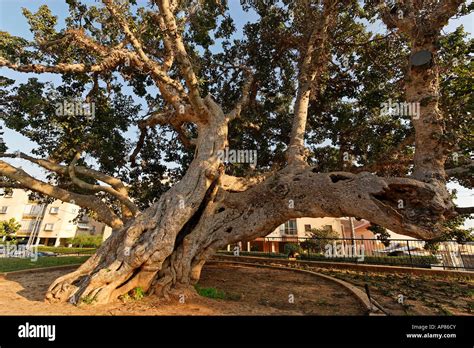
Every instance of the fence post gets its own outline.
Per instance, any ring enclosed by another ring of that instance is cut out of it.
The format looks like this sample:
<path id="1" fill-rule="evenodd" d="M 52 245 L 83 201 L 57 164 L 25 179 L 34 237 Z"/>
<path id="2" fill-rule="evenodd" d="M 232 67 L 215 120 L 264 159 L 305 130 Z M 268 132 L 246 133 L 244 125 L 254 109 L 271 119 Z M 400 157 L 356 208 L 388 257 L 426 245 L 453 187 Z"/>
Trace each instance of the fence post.
<path id="1" fill-rule="evenodd" d="M 410 248 L 409 244 L 409 240 L 406 240 L 407 244 L 408 251 L 410 259 L 410 263 L 412 268 L 414 267 L 412 257 Z"/>

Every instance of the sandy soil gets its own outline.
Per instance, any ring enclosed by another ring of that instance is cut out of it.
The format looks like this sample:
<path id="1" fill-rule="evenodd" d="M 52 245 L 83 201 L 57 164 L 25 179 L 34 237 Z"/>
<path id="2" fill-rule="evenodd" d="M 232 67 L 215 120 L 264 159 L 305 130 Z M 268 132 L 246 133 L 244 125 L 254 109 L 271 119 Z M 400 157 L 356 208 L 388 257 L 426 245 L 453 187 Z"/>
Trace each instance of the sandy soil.
<path id="1" fill-rule="evenodd" d="M 311 268 L 311 270 L 342 279 L 357 286 L 363 291 L 365 283 L 369 285 L 373 298 L 392 315 L 474 315 L 474 281 L 463 278 L 445 278 L 407 274 L 388 274 L 372 272 L 362 272 L 334 269 Z M 401 296 L 404 301 L 399 301 Z"/>
<path id="2" fill-rule="evenodd" d="M 364 314 L 364 309 L 351 293 L 330 281 L 307 274 L 303 274 L 286 271 L 227 265 L 205 265 L 199 286 L 204 288 L 213 287 L 225 292 L 227 299 L 213 299 L 197 296 L 186 298 L 184 303 L 179 303 L 178 299 L 164 301 L 151 296 L 138 300 L 120 301 L 105 305 L 86 305 L 74 306 L 70 304 L 50 304 L 43 301 L 45 291 L 54 279 L 62 275 L 68 271 L 47 271 L 7 276 L 6 280 L 0 278 L 0 315 L 360 315 Z"/>

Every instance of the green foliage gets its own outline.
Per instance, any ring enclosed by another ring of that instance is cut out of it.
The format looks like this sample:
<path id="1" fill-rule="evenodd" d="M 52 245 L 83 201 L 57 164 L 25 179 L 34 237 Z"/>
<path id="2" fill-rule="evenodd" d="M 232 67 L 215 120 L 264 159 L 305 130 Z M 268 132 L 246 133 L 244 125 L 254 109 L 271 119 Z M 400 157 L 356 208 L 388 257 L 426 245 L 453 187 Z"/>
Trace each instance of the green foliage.
<path id="1" fill-rule="evenodd" d="M 298 244 L 294 243 L 286 243 L 284 247 L 284 252 L 286 255 L 293 256 L 301 251 L 301 247 Z"/>
<path id="2" fill-rule="evenodd" d="M 277 258 L 281 258 L 286 259 L 288 256 L 288 254 L 282 253 L 272 253 L 257 251 L 252 251 L 248 252 L 246 251 L 242 251 L 238 254 L 241 256 L 249 256 L 262 257 Z M 217 252 L 220 254 L 229 255 L 234 256 L 233 252 L 229 251 L 221 251 L 223 250 Z"/>
<path id="3" fill-rule="evenodd" d="M 95 253 L 96 249 L 97 248 L 89 248 L 59 247 L 55 247 L 39 246 L 37 251 L 52 252 L 59 254 L 85 254 L 89 255 Z"/>
<path id="4" fill-rule="evenodd" d="M 226 297 L 225 292 L 212 287 L 206 288 L 197 286 L 199 285 L 195 285 L 195 288 L 199 295 L 205 297 L 215 299 L 225 299 Z"/>
<path id="5" fill-rule="evenodd" d="M 259 251 L 259 246 L 257 245 L 253 245 L 252 244 L 251 249 L 250 251 L 255 252 L 255 251 Z"/>
<path id="6" fill-rule="evenodd" d="M 137 287 L 133 289 L 132 289 L 129 294 L 130 297 L 135 300 L 141 300 L 144 296 L 145 298 L 145 294 L 144 290 L 140 287 Z"/>
<path id="7" fill-rule="evenodd" d="M 388 247 L 390 244 L 390 234 L 387 230 L 387 229 L 379 225 L 373 224 L 372 224 L 367 228 L 372 232 L 373 232 L 377 239 L 379 239 L 384 245 Z"/>
<path id="8" fill-rule="evenodd" d="M 81 299 L 82 302 L 86 304 L 91 305 L 95 300 L 95 298 L 93 296 L 89 295 L 85 296 L 84 295 Z"/>
<path id="9" fill-rule="evenodd" d="M 325 249 L 326 244 L 331 243 L 335 239 L 340 236 L 335 231 L 328 229 L 312 229 L 310 234 L 310 238 L 300 243 L 301 249 L 312 252 L 324 252 L 324 247 Z"/>
<path id="10" fill-rule="evenodd" d="M 15 235 L 17 231 L 21 228 L 21 224 L 16 221 L 15 218 L 12 218 L 6 221 L 0 221 L 0 239 L 4 239 L 2 238 L 5 237 L 7 241 L 11 241 L 15 240 Z"/>
<path id="11" fill-rule="evenodd" d="M 73 247 L 84 248 L 96 248 L 100 246 L 102 242 L 102 236 L 100 235 L 95 236 L 89 235 L 84 235 L 78 235 L 73 238 L 66 241 L 67 244 L 72 244 Z"/>
<path id="12" fill-rule="evenodd" d="M 63 257 L 40 257 L 34 260 L 27 258 L 0 258 L 0 272 L 9 272 L 30 269 L 49 267 L 63 266 L 68 265 L 78 265 L 84 263 L 90 256 L 65 256 Z"/>
<path id="13" fill-rule="evenodd" d="M 365 256 L 363 260 L 358 257 L 347 257 L 327 258 L 324 254 L 314 253 L 302 253 L 297 259 L 312 261 L 339 262 L 344 262 L 368 264 L 403 266 L 412 266 L 426 268 L 430 268 L 430 265 L 439 263 L 439 261 L 434 255 L 422 256 Z"/>
<path id="14" fill-rule="evenodd" d="M 424 248 L 427 250 L 435 251 L 439 249 L 439 243 L 446 241 L 455 241 L 458 243 L 463 244 L 474 241 L 474 228 L 464 228 L 465 220 L 470 216 L 466 215 L 459 215 L 451 219 L 444 222 L 444 226 L 446 231 L 442 237 L 426 241 Z M 453 190 L 452 195 L 453 199 L 457 198 L 456 197 L 456 190 Z"/>

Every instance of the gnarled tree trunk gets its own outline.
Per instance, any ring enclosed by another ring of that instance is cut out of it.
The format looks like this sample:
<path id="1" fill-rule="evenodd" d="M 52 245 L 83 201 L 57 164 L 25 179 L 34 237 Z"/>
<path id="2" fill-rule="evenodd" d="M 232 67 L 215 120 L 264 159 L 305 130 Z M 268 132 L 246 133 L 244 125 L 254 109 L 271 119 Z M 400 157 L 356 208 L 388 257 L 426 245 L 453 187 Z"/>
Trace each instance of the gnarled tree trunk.
<path id="1" fill-rule="evenodd" d="M 289 219 L 298 217 L 353 216 L 364 218 L 398 232 L 428 239 L 438 236 L 442 222 L 449 218 L 452 211 L 451 200 L 444 186 L 436 182 L 424 182 L 408 178 L 381 178 L 366 172 L 355 174 L 343 172 L 319 173 L 309 166 L 297 164 L 291 165 L 262 179 L 252 180 L 227 176 L 222 171 L 217 153 L 227 146 L 227 120 L 219 107 L 209 97 L 205 100 L 213 111 L 214 123 L 204 125 L 197 143 L 196 156 L 183 179 L 162 196 L 160 200 L 122 228 L 112 234 L 91 258 L 76 271 L 58 279 L 51 285 L 46 296 L 51 301 L 69 301 L 75 303 L 83 299 L 97 303 L 109 302 L 137 287 L 154 294 L 165 296 L 175 289 L 181 293 L 188 291 L 199 279 L 201 269 L 207 259 L 218 249 L 228 244 L 263 236 Z M 401 199 L 405 202 L 401 209 L 399 203 Z"/>

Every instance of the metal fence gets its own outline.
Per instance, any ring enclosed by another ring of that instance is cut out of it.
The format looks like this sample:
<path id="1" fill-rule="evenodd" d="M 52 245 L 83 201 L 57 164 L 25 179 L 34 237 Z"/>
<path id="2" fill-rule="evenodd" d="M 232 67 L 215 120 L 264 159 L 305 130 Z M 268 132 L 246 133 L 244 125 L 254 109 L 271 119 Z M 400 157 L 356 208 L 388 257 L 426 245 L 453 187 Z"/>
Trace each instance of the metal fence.
<path id="1" fill-rule="evenodd" d="M 324 238 L 306 238 L 289 236 L 287 237 L 270 237 L 260 238 L 250 241 L 242 241 L 237 244 L 227 246 L 227 250 L 219 251 L 222 253 L 279 258 L 293 257 L 297 259 L 304 260 L 335 262 L 345 262 L 384 265 L 418 267 L 436 269 L 456 269 L 470 271 L 474 271 L 474 242 L 462 244 L 452 241 L 446 241 L 438 243 L 429 248 L 424 240 L 406 239 L 393 239 L 382 241 L 378 239 Z"/>

